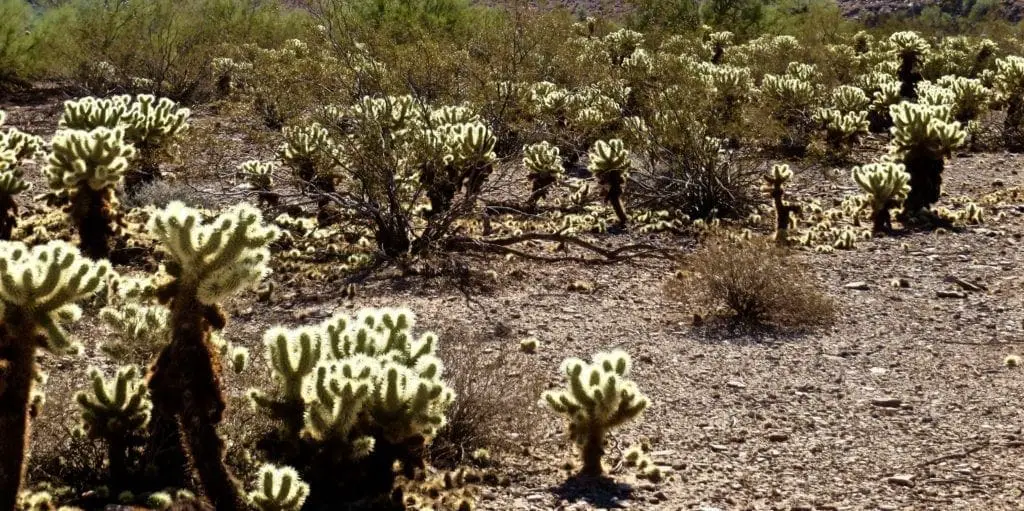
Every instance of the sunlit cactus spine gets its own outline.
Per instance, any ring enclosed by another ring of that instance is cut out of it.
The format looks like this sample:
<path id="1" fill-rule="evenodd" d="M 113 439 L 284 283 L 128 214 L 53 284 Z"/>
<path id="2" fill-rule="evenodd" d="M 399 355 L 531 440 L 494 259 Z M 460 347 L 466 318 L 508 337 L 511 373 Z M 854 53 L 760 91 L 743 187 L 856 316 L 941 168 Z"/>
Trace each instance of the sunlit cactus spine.
<path id="1" fill-rule="evenodd" d="M 911 177 L 910 182 L 911 189 L 904 203 L 904 214 L 915 214 L 937 202 L 941 193 L 942 173 L 945 163 L 945 158 L 955 149 L 964 144 L 967 135 L 959 123 L 951 119 L 951 106 L 937 106 L 918 104 L 904 102 L 891 107 L 891 114 L 894 124 L 891 150 L 895 158 L 904 165 Z"/>
<path id="2" fill-rule="evenodd" d="M 263 465 L 260 470 L 256 489 L 248 494 L 248 499 L 250 504 L 259 511 L 300 511 L 310 491 L 309 485 L 302 481 L 297 472 L 292 467 L 280 467 L 272 465 Z"/>
<path id="3" fill-rule="evenodd" d="M 274 328 L 266 332 L 264 339 L 272 376 L 278 384 L 279 393 L 274 397 L 259 389 L 250 390 L 249 395 L 255 406 L 284 424 L 284 435 L 289 438 L 297 438 L 304 426 L 305 407 L 304 394 L 308 378 L 314 373 L 321 359 L 321 330 L 316 328 L 303 328 L 291 330 L 282 328 Z"/>
<path id="4" fill-rule="evenodd" d="M 867 195 L 868 200 L 867 204 L 871 206 L 872 231 L 876 233 L 892 233 L 891 210 L 900 206 L 910 191 L 910 184 L 911 176 L 906 172 L 903 164 L 888 162 L 863 165 L 853 169 L 852 176 L 855 181 Z"/>
<path id="5" fill-rule="evenodd" d="M 82 251 L 86 256 L 96 259 L 109 258 L 111 241 L 118 220 L 115 190 L 129 168 L 129 161 L 135 154 L 135 148 L 126 142 L 123 128 L 110 129 L 101 127 L 89 131 L 71 130 L 58 132 L 52 142 L 52 151 L 48 157 L 48 164 L 44 171 L 51 188 L 60 194 L 65 194 L 70 200 L 69 213 L 78 231 Z"/>
<path id="6" fill-rule="evenodd" d="M 597 179 L 599 184 L 603 187 L 606 201 L 610 203 L 618 219 L 620 227 L 626 227 L 628 220 L 621 200 L 624 193 L 624 189 L 631 167 L 630 154 L 621 139 L 612 139 L 607 141 L 599 140 L 590 148 L 588 169 Z"/>
<path id="7" fill-rule="evenodd" d="M 117 375 L 111 380 L 105 379 L 98 368 L 90 368 L 89 377 L 92 382 L 90 390 L 77 393 L 75 399 L 80 408 L 82 432 L 90 438 L 105 441 L 108 449 L 109 477 L 110 484 L 120 487 L 129 481 L 129 450 L 142 442 L 150 416 L 151 404 L 147 395 L 147 389 L 134 366 L 118 368 Z"/>
<path id="8" fill-rule="evenodd" d="M 121 117 L 121 124 L 125 130 L 125 138 L 138 149 L 138 161 L 125 176 L 125 189 L 130 195 L 142 184 L 154 181 L 161 177 L 159 166 L 161 152 L 166 152 L 178 141 L 182 138 L 189 126 L 188 121 L 192 112 L 167 98 L 158 98 L 151 95 L 141 94 L 136 96 Z"/>
<path id="9" fill-rule="evenodd" d="M 792 178 L 793 172 L 787 164 L 776 164 L 764 177 L 765 181 L 764 190 L 768 192 L 772 199 L 776 212 L 776 223 L 775 242 L 782 244 L 788 242 L 788 235 L 791 224 L 795 221 L 795 215 L 799 214 L 800 207 L 784 201 L 784 185 Z"/>
<path id="10" fill-rule="evenodd" d="M 996 61 L 996 71 L 993 78 L 995 88 L 1005 106 L 1006 115 L 1003 130 L 1003 138 L 1007 148 L 1013 151 L 1019 151 L 1024 150 L 1024 57 L 1016 56 L 1010 56 Z"/>
<path id="11" fill-rule="evenodd" d="M 598 353 L 589 364 L 582 360 L 574 358 L 566 359 L 560 367 L 568 380 L 567 389 L 543 392 L 542 402 L 555 412 L 566 416 L 569 424 L 568 431 L 570 438 L 580 450 L 582 461 L 581 474 L 595 476 L 603 474 L 602 459 L 608 434 L 614 429 L 638 417 L 649 404 L 648 400 L 628 377 L 631 361 L 628 354 L 620 350 Z"/>
<path id="12" fill-rule="evenodd" d="M 225 445 L 216 430 L 226 406 L 220 383 L 220 350 L 211 339 L 212 332 L 225 326 L 226 318 L 219 305 L 220 301 L 245 287 L 254 285 L 269 273 L 269 244 L 279 234 L 275 228 L 264 225 L 259 211 L 248 205 L 239 205 L 219 215 L 211 221 L 204 221 L 200 213 L 176 201 L 150 218 L 149 231 L 169 257 L 165 267 L 172 279 L 157 290 L 156 296 L 170 307 L 171 342 L 162 350 L 150 372 L 149 383 L 153 405 L 150 452 L 165 453 L 153 461 L 170 482 L 180 484 L 184 474 L 177 472 L 186 466 L 182 453 L 190 460 L 186 465 L 195 469 L 202 487 L 217 509 L 237 510 L 246 508 L 237 484 L 223 460 Z M 180 445 L 173 441 L 168 445 L 168 439 L 181 438 Z"/>
<path id="13" fill-rule="evenodd" d="M 905 99 L 912 100 L 917 98 L 917 85 L 922 79 L 920 66 L 930 46 L 926 40 L 915 32 L 911 31 L 895 32 L 889 38 L 889 42 L 894 48 L 900 61 L 897 76 L 900 81 L 900 96 Z"/>
<path id="14" fill-rule="evenodd" d="M 18 205 L 15 199 L 17 195 L 30 189 L 32 185 L 24 180 L 23 172 L 19 166 L 21 160 L 32 157 L 38 152 L 42 140 L 12 128 L 0 133 L 0 240 L 9 240 L 17 221 L 18 213 Z M 5 113 L 0 110 L 0 126 L 5 121 Z"/>
<path id="15" fill-rule="evenodd" d="M 35 359 L 39 350 L 55 353 L 77 352 L 79 348 L 60 325 L 77 320 L 82 313 L 74 303 L 89 297 L 100 289 L 113 272 L 106 261 L 96 262 L 84 257 L 73 247 L 63 242 L 53 242 L 30 248 L 19 242 L 0 242 L 0 369 L 0 451 L 0 509 L 15 509 L 23 476 L 23 466 L 29 447 L 29 418 L 35 383 L 40 374 Z"/>
<path id="16" fill-rule="evenodd" d="M 532 185 L 531 194 L 527 202 L 531 207 L 535 207 L 539 200 L 547 196 L 552 186 L 556 184 L 565 175 L 559 148 L 547 142 L 547 140 L 536 144 L 523 147 L 523 163 L 529 172 L 527 176 Z"/>
<path id="17" fill-rule="evenodd" d="M 270 162 L 261 162 L 257 160 L 249 160 L 238 166 L 239 170 L 245 178 L 250 189 L 256 193 L 260 205 L 273 207 L 278 205 L 280 198 L 279 194 L 273 190 L 274 184 L 274 173 L 276 166 Z"/>

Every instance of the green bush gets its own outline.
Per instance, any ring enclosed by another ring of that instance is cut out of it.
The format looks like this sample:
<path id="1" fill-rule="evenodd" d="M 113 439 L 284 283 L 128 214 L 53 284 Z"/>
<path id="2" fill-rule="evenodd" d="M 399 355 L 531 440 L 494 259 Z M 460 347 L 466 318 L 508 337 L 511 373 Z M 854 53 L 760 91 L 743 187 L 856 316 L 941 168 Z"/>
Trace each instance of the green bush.
<path id="1" fill-rule="evenodd" d="M 39 41 L 38 37 L 30 31 L 36 16 L 31 5 L 23 0 L 0 0 L 0 90 L 14 86 L 24 86 L 28 84 L 27 80 L 37 72 L 39 63 L 37 56 Z"/>
<path id="2" fill-rule="evenodd" d="M 304 11 L 288 9 L 275 2 L 260 0 L 126 0 L 119 2 L 92 0 L 74 0 L 44 13 L 44 26 L 60 28 L 60 33 L 47 41 L 53 55 L 48 63 L 52 75 L 75 80 L 91 92 L 98 94 L 120 91 L 153 93 L 181 101 L 200 100 L 209 96 L 213 89 L 213 59 L 221 54 L 224 45 L 248 43 L 275 46 L 287 38 L 303 35 L 308 17 Z"/>

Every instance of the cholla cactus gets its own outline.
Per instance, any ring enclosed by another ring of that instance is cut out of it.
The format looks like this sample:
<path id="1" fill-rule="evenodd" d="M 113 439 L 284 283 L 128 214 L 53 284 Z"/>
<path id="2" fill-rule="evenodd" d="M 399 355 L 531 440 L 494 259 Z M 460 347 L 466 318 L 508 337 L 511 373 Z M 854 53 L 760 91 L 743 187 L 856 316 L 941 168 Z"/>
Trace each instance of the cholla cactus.
<path id="1" fill-rule="evenodd" d="M 1005 107 L 1006 113 L 1003 132 L 1004 142 L 1009 149 L 1016 151 L 1024 149 L 1024 57 L 1014 56 L 996 60 L 996 71 L 993 78 L 994 87 Z"/>
<path id="2" fill-rule="evenodd" d="M 277 229 L 263 225 L 259 211 L 247 205 L 239 205 L 220 215 L 210 223 L 203 222 L 199 212 L 175 201 L 150 219 L 149 231 L 163 246 L 169 257 L 166 267 L 172 280 L 157 290 L 156 296 L 170 307 L 171 342 L 162 351 L 152 368 L 149 383 L 153 401 L 152 440 L 157 443 L 149 451 L 167 454 L 168 459 L 156 459 L 156 465 L 166 470 L 180 470 L 181 453 L 188 452 L 203 487 L 218 509 L 240 510 L 245 508 L 237 485 L 223 462 L 225 444 L 216 433 L 225 405 L 219 382 L 219 350 L 211 340 L 211 330 L 224 328 L 226 320 L 217 303 L 246 286 L 254 285 L 268 273 L 269 252 L 267 246 L 277 235 Z M 182 438 L 183 444 L 180 451 L 173 445 L 159 445 L 169 438 Z"/>
<path id="3" fill-rule="evenodd" d="M 782 244 L 788 242 L 788 233 L 791 223 L 795 220 L 794 216 L 799 214 L 801 207 L 783 201 L 784 190 L 783 186 L 791 179 L 793 172 L 787 164 L 775 164 L 765 176 L 765 185 L 763 189 L 769 193 L 772 198 L 776 213 L 776 225 L 775 242 Z"/>
<path id="4" fill-rule="evenodd" d="M 249 493 L 249 501 L 258 511 L 300 511 L 309 493 L 309 485 L 302 481 L 297 472 L 292 467 L 280 467 L 272 465 L 263 465 L 260 470 L 259 477 L 257 481 L 257 489 Z"/>
<path id="5" fill-rule="evenodd" d="M 423 448 L 445 423 L 444 413 L 454 398 L 454 393 L 442 380 L 442 365 L 435 355 L 437 339 L 429 333 L 414 338 L 415 315 L 404 309 L 369 309 L 362 311 L 354 318 L 339 314 L 316 326 L 293 330 L 273 329 L 265 336 L 271 370 L 278 387 L 274 392 L 250 391 L 254 404 L 282 422 L 284 427 L 276 439 L 290 444 L 304 442 L 340 468 L 356 462 L 355 471 L 366 473 L 368 480 L 363 482 L 376 489 L 389 490 L 393 475 L 390 468 L 398 460 L 408 474 L 422 466 Z M 325 480 L 325 484 L 339 484 L 329 473 L 308 475 Z M 301 426 L 301 438 L 296 426 Z"/>
<path id="6" fill-rule="evenodd" d="M 728 31 L 720 31 L 707 34 L 707 42 L 711 50 L 711 63 L 716 64 L 721 64 L 723 60 L 726 50 L 733 44 L 734 34 Z"/>
<path id="7" fill-rule="evenodd" d="M 52 142 L 53 149 L 48 158 L 48 165 L 44 170 L 50 186 L 59 194 L 65 194 L 71 201 L 69 212 L 78 230 L 81 248 L 84 254 L 95 259 L 109 257 L 111 237 L 115 234 L 115 225 L 117 221 L 115 187 L 120 183 L 128 168 L 130 159 L 135 153 L 135 149 L 126 142 L 123 128 L 110 129 L 101 127 L 89 131 L 71 130 L 58 132 Z"/>
<path id="8" fill-rule="evenodd" d="M 618 218 L 620 227 L 625 227 L 628 221 L 621 200 L 631 166 L 630 155 L 621 139 L 613 139 L 606 142 L 602 140 L 597 141 L 590 150 L 588 170 L 597 177 L 605 192 L 605 200 L 611 204 Z"/>
<path id="9" fill-rule="evenodd" d="M 769 74 L 764 76 L 760 90 L 762 96 L 767 100 L 772 117 L 783 124 L 787 133 L 782 137 L 781 146 L 791 153 L 800 154 L 805 151 L 808 143 L 807 132 L 810 126 L 812 114 L 812 107 L 816 101 L 816 89 L 812 83 L 803 79 L 788 75 L 782 76 Z"/>
<path id="10" fill-rule="evenodd" d="M 649 404 L 648 400 L 628 378 L 631 362 L 629 355 L 621 350 L 596 354 L 591 365 L 577 358 L 566 359 L 561 367 L 568 380 L 568 389 L 544 392 L 542 399 L 552 410 L 567 417 L 569 422 L 569 436 L 581 451 L 582 461 L 581 474 L 599 475 L 604 473 L 601 462 L 607 435 L 611 430 L 637 417 Z"/>
<path id="11" fill-rule="evenodd" d="M 166 151 L 183 136 L 188 127 L 188 120 L 191 114 L 189 109 L 181 107 L 175 102 L 167 98 L 157 98 L 151 95 L 141 94 L 134 98 L 128 109 L 121 115 L 121 124 L 125 129 L 125 138 L 139 150 L 139 164 L 126 175 L 125 188 L 131 193 L 138 185 L 158 179 L 161 175 L 159 169 L 158 157 L 160 151 Z"/>
<path id="12" fill-rule="evenodd" d="M 900 96 L 905 99 L 916 99 L 917 95 L 916 88 L 918 83 L 923 79 L 919 68 L 930 46 L 926 40 L 914 31 L 905 31 L 892 34 L 888 41 L 893 47 L 900 61 L 897 76 L 901 83 Z"/>
<path id="13" fill-rule="evenodd" d="M 836 110 L 843 114 L 854 112 L 866 111 L 871 104 L 871 100 L 862 88 L 849 85 L 840 85 L 832 91 L 831 96 L 832 107 Z"/>
<path id="14" fill-rule="evenodd" d="M 965 143 L 966 133 L 959 123 L 951 119 L 951 107 L 908 103 L 904 102 L 891 107 L 891 116 L 894 122 L 891 153 L 904 164 L 911 177 L 910 182 L 911 189 L 905 201 L 904 213 L 913 214 L 935 203 L 939 199 L 941 188 L 941 174 L 944 168 L 944 159 L 956 148 Z"/>
<path id="15" fill-rule="evenodd" d="M 275 164 L 268 162 L 261 162 L 257 160 L 250 160 L 239 165 L 238 169 L 245 178 L 250 189 L 256 192 L 260 205 L 275 206 L 279 203 L 279 194 L 273 191 Z"/>
<path id="16" fill-rule="evenodd" d="M 825 129 L 825 140 L 831 150 L 840 156 L 845 156 L 858 141 L 861 136 L 869 133 L 868 111 L 853 111 L 845 113 L 837 109 L 819 109 L 815 115 L 815 120 Z"/>
<path id="17" fill-rule="evenodd" d="M 335 183 L 334 170 L 338 162 L 338 150 L 326 129 L 316 122 L 305 126 L 285 127 L 282 131 L 285 141 L 278 150 L 278 155 L 292 170 L 295 177 L 299 182 L 299 189 L 304 193 L 318 196 L 318 206 L 321 220 L 327 220 L 325 208 L 330 204 L 330 200 L 326 195 L 335 192 Z"/>
<path id="18" fill-rule="evenodd" d="M 18 207 L 15 196 L 30 189 L 32 185 L 24 180 L 22 171 L 18 166 L 20 161 L 35 156 L 42 144 L 42 139 L 11 128 L 0 133 L 0 240 L 9 240 L 17 219 Z M 5 113 L 0 110 L 0 126 L 5 121 Z"/>
<path id="19" fill-rule="evenodd" d="M 523 164 L 529 171 L 528 178 L 532 184 L 531 194 L 527 203 L 533 208 L 539 200 L 547 195 L 551 186 L 557 183 L 564 175 L 564 169 L 559 148 L 547 142 L 547 141 L 523 147 Z"/>
<path id="20" fill-rule="evenodd" d="M 909 193 L 911 176 L 906 172 L 903 164 L 887 162 L 864 165 L 853 169 L 852 176 L 854 180 L 866 194 L 866 200 L 865 205 L 870 205 L 872 209 L 871 217 L 875 233 L 883 232 L 887 233 L 892 231 L 890 210 L 899 206 Z"/>
<path id="21" fill-rule="evenodd" d="M 953 119 L 965 125 L 970 122 L 978 119 L 987 108 L 992 96 L 992 92 L 982 84 L 981 80 L 955 76 L 944 76 L 935 83 L 949 92 L 951 97 L 952 115 Z"/>
<path id="22" fill-rule="evenodd" d="M 112 272 L 107 262 L 95 262 L 81 256 L 75 248 L 63 242 L 54 242 L 30 248 L 20 242 L 0 242 L 0 310 L 2 326 L 0 338 L 0 431 L 4 432 L 0 440 L 0 509 L 14 509 L 22 479 L 24 459 L 28 451 L 30 400 L 39 373 L 35 358 L 38 349 L 57 353 L 78 351 L 78 347 L 61 327 L 61 323 L 77 320 L 82 313 L 74 303 L 90 296 L 100 289 Z"/>
<path id="23" fill-rule="evenodd" d="M 90 368 L 89 377 L 92 381 L 91 390 L 77 393 L 74 398 L 81 408 L 81 430 L 90 438 L 106 441 L 108 449 L 109 473 L 110 483 L 116 486 L 124 485 L 129 480 L 128 451 L 133 445 L 139 444 L 149 421 L 151 405 L 147 395 L 147 390 L 134 366 L 121 367 L 113 380 L 106 380 L 98 368 Z"/>
<path id="24" fill-rule="evenodd" d="M 131 102 L 131 95 L 121 95 L 108 98 L 85 97 L 74 100 L 68 100 L 64 102 L 64 109 L 62 117 L 59 122 L 59 127 L 63 129 L 89 131 L 98 128 L 114 129 L 120 125 L 122 117 L 127 110 Z"/>

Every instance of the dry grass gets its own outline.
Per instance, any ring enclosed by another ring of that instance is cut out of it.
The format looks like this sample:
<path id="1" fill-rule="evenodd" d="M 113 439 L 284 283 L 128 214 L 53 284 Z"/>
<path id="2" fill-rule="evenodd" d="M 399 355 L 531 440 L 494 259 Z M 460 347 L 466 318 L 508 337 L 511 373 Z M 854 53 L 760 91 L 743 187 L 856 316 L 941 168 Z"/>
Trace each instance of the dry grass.
<path id="1" fill-rule="evenodd" d="M 543 389 L 544 382 L 519 371 L 510 373 L 510 368 L 521 367 L 511 359 L 526 356 L 502 345 L 485 352 L 486 339 L 481 335 L 473 335 L 461 330 L 456 330 L 441 336 L 440 356 L 445 365 L 445 378 L 457 396 L 447 415 L 448 421 L 431 446 L 431 460 L 435 466 L 455 466 L 469 460 L 475 450 L 507 451 L 518 446 L 531 444 L 538 434 L 537 421 L 527 418 L 538 411 L 536 404 Z"/>
<path id="2" fill-rule="evenodd" d="M 827 325 L 834 321 L 836 310 L 832 299 L 822 292 L 803 264 L 783 248 L 766 239 L 739 241 L 723 239 L 710 239 L 694 253 L 683 259 L 683 270 L 665 286 L 668 297 L 686 306 L 699 316 L 707 315 L 721 317 L 749 326 L 768 326 L 797 330 Z"/>

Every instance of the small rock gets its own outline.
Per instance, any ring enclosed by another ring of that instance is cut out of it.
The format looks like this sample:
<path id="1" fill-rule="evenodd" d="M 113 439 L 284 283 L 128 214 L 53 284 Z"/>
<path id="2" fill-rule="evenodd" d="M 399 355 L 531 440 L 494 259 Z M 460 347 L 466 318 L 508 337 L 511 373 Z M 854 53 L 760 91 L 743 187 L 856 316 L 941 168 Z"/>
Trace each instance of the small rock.
<path id="1" fill-rule="evenodd" d="M 869 369 L 870 374 L 878 376 L 886 374 L 887 373 L 887 369 L 879 367 L 873 367 Z"/>
<path id="2" fill-rule="evenodd" d="M 898 474 L 885 479 L 888 483 L 893 485 L 907 487 L 914 487 L 913 477 L 912 475 L 904 474 Z"/>
<path id="3" fill-rule="evenodd" d="M 889 397 L 884 397 L 882 398 L 876 398 L 871 400 L 871 404 L 878 407 L 887 408 L 899 408 L 903 402 L 899 398 Z"/>
<path id="4" fill-rule="evenodd" d="M 723 452 L 727 450 L 728 449 L 725 445 L 717 444 L 711 444 L 710 447 L 713 451 L 719 452 Z"/>
<path id="5" fill-rule="evenodd" d="M 746 388 L 746 386 L 743 382 L 737 381 L 729 381 L 726 385 L 732 388 L 742 389 Z"/>
<path id="6" fill-rule="evenodd" d="M 868 290 L 869 286 L 867 282 L 863 281 L 856 281 L 845 284 L 843 287 L 847 289 L 858 290 Z"/>
<path id="7" fill-rule="evenodd" d="M 788 433 L 781 432 L 775 432 L 768 435 L 768 440 L 774 442 L 781 442 L 786 441 L 790 438 Z"/>
<path id="8" fill-rule="evenodd" d="M 940 290 L 936 292 L 936 297 L 941 298 L 962 299 L 967 297 L 967 293 L 963 292 L 955 291 Z"/>

